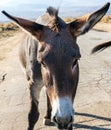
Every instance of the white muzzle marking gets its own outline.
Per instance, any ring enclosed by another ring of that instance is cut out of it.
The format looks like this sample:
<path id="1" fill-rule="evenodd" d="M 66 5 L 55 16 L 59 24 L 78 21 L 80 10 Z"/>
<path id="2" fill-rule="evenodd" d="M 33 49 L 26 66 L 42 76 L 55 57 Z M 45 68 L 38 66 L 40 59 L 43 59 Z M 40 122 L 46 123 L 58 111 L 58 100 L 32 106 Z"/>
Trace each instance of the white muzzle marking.
<path id="1" fill-rule="evenodd" d="M 58 97 L 53 101 L 52 106 L 52 117 L 56 116 L 59 117 L 63 118 L 63 119 L 69 116 L 72 116 L 72 119 L 74 115 L 74 111 L 72 102 L 70 98 L 69 97 L 65 97 L 61 98 Z"/>

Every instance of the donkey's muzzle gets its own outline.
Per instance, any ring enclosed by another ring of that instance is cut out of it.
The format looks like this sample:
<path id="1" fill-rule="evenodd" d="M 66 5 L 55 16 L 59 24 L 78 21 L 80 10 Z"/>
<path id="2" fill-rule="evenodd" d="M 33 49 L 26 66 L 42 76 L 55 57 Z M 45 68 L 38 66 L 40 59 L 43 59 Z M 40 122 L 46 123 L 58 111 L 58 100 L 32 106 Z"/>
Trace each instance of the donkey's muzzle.
<path id="1" fill-rule="evenodd" d="M 71 116 L 69 116 L 65 118 L 55 116 L 54 115 L 53 120 L 57 126 L 59 130 L 60 129 L 68 129 L 68 127 L 72 124 L 73 120 L 73 117 Z"/>

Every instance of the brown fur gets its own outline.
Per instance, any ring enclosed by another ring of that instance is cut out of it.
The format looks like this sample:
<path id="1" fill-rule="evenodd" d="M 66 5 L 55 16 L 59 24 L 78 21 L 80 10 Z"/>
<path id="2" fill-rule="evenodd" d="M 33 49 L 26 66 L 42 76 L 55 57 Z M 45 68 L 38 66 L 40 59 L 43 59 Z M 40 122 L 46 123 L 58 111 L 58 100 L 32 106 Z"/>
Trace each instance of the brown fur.
<path id="1" fill-rule="evenodd" d="M 51 118 L 51 112 L 56 106 L 52 107 L 53 103 L 57 99 L 61 98 L 63 99 L 66 97 L 71 100 L 72 106 L 76 92 L 78 82 L 79 78 L 79 74 L 78 59 L 81 57 L 79 47 L 76 42 L 77 36 L 78 36 L 85 33 L 91 29 L 104 15 L 107 11 L 109 7 L 110 3 L 107 3 L 104 7 L 99 10 L 88 16 L 85 16 L 67 24 L 58 16 L 58 10 L 55 9 L 51 7 L 47 9 L 47 13 L 42 16 L 38 18 L 36 22 L 34 22 L 16 17 L 10 15 L 4 11 L 3 12 L 4 14 L 16 22 L 20 26 L 31 34 L 31 36 L 28 34 L 23 38 L 22 43 L 20 49 L 20 59 L 23 66 L 28 80 L 30 92 L 31 100 L 31 109 L 29 115 L 29 125 L 28 130 L 33 130 L 35 124 L 38 119 L 39 115 L 38 107 L 38 103 L 40 91 L 44 83 L 46 87 L 47 99 L 48 99 L 47 108 L 47 113 L 45 117 L 46 120 Z M 72 113 L 73 109 L 71 106 L 69 113 L 66 117 L 61 117 L 57 115 L 58 110 L 53 117 L 53 121 L 57 124 L 59 129 L 65 129 L 72 130 L 72 125 L 73 117 Z M 58 106 L 62 108 L 61 104 Z M 43 79 L 43 83 L 42 83 L 42 79 Z"/>

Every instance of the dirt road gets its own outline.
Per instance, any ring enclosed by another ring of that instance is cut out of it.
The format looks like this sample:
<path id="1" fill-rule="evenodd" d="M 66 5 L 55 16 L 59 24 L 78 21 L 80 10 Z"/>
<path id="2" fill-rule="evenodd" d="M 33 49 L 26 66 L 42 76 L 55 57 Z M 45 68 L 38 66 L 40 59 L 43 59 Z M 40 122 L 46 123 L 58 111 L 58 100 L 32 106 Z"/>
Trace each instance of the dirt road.
<path id="1" fill-rule="evenodd" d="M 103 52 L 96 55 L 90 55 L 91 49 L 96 45 L 104 41 L 111 40 L 111 33 L 103 32 L 99 32 L 92 30 L 87 34 L 78 38 L 78 43 L 80 47 L 82 57 L 79 62 L 80 66 L 80 79 L 77 92 L 76 98 L 74 103 L 76 114 L 75 118 L 74 129 L 83 130 L 111 130 L 111 48 L 107 49 Z M 18 33 L 14 37 L 6 38 L 0 40 L 0 130 L 26 130 L 27 126 L 27 117 L 30 107 L 29 92 L 27 88 L 26 78 L 21 70 L 19 61 L 18 56 L 18 48 L 22 34 Z M 46 110 L 46 105 L 45 90 L 43 89 L 41 93 L 40 102 L 40 114 L 41 112 L 40 118 L 36 126 L 35 125 L 35 130 L 57 130 L 56 126 L 47 126 L 47 127 L 42 124 L 42 120 Z"/>

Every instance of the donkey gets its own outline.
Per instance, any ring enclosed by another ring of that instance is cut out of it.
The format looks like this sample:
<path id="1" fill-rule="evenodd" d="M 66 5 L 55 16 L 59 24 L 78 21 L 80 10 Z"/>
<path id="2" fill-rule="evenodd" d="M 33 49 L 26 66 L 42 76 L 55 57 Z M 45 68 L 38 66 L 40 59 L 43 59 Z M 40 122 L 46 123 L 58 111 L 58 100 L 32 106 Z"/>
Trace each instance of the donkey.
<path id="1" fill-rule="evenodd" d="M 72 124 L 74 120 L 74 111 L 73 104 L 76 93 L 79 77 L 79 70 L 78 61 L 81 56 L 78 44 L 76 42 L 77 37 L 87 32 L 105 15 L 108 10 L 110 3 L 106 3 L 102 8 L 93 13 L 79 18 L 69 23 L 65 23 L 58 15 L 58 10 L 52 7 L 49 7 L 44 15 L 38 18 L 36 22 L 13 16 L 4 11 L 1 12 L 14 21 L 27 32 L 24 35 L 20 49 L 20 60 L 25 71 L 25 72 L 29 86 L 31 101 L 31 108 L 28 117 L 29 126 L 28 124 L 28 130 L 33 130 L 36 122 L 38 121 L 39 115 L 38 104 L 39 106 L 39 98 L 40 90 L 44 84 L 46 88 L 47 102 L 47 112 L 44 118 L 44 124 L 48 126 L 52 119 L 55 124 L 57 125 L 58 129 L 63 129 L 72 130 L 73 128 Z M 43 84 L 42 82 L 43 79 Z"/>
<path id="2" fill-rule="evenodd" d="M 111 46 L 111 41 L 107 41 L 109 42 L 105 42 L 99 45 L 95 46 L 92 50 L 92 54 L 98 52 L 102 51 L 107 48 Z"/>

